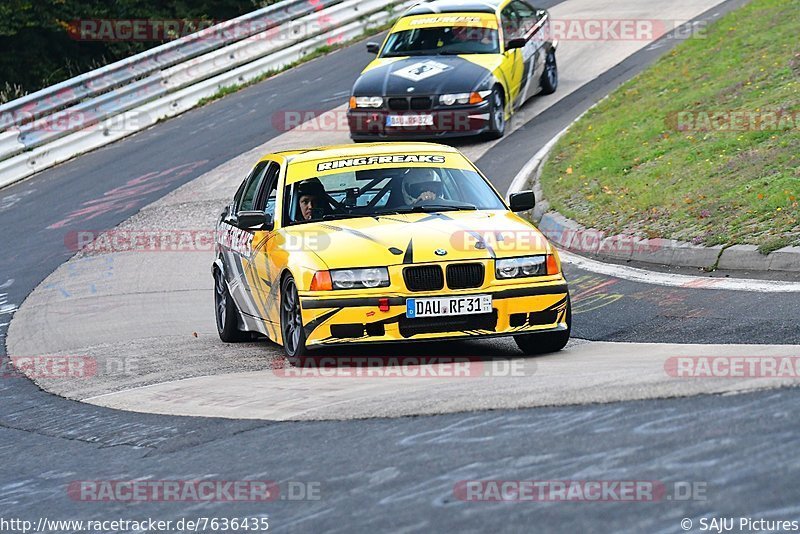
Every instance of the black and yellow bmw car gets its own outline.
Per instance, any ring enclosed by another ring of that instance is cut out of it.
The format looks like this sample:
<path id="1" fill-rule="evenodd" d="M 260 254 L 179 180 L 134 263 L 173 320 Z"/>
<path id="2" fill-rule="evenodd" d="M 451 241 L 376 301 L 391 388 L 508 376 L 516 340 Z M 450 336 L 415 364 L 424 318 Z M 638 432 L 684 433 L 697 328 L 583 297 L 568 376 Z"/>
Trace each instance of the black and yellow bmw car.
<path id="1" fill-rule="evenodd" d="M 226 343 L 247 338 L 255 331 L 284 346 L 289 357 L 302 357 L 308 348 L 351 343 L 390 342 L 511 335 L 525 353 L 559 351 L 569 340 L 571 324 L 570 300 L 557 252 L 531 223 L 514 213 L 534 208 L 533 192 L 512 194 L 509 206 L 471 162 L 454 148 L 428 143 L 381 143 L 289 151 L 267 155 L 254 167 L 218 220 L 214 267 L 217 331 Z"/>
<path id="2" fill-rule="evenodd" d="M 534 7 L 525 0 L 436 0 L 417 4 L 407 10 L 390 31 L 383 44 L 368 43 L 368 49 L 379 56 L 364 69 L 354 85 L 349 105 L 348 119 L 351 136 L 355 141 L 387 139 L 432 138 L 483 134 L 495 138 L 504 136 L 507 120 L 529 98 L 537 93 L 550 94 L 558 88 L 558 75 L 556 56 L 557 41 L 551 40 L 549 12 Z"/>

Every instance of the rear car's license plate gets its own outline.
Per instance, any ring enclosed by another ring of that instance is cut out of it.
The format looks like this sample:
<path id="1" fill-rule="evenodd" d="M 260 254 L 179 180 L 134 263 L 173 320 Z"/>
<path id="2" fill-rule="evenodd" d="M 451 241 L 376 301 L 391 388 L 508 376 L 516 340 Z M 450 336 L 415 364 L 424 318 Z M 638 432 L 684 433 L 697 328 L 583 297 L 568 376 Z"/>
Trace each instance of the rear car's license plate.
<path id="1" fill-rule="evenodd" d="M 411 318 L 445 316 L 463 315 L 489 313 L 492 312 L 492 295 L 473 295 L 469 296 L 439 297 L 434 298 L 406 299 L 407 306 L 406 317 Z"/>
<path id="2" fill-rule="evenodd" d="M 386 126 L 391 127 L 402 127 L 425 126 L 433 126 L 433 116 L 431 115 L 421 114 L 423 115 L 388 115 L 386 119 Z"/>

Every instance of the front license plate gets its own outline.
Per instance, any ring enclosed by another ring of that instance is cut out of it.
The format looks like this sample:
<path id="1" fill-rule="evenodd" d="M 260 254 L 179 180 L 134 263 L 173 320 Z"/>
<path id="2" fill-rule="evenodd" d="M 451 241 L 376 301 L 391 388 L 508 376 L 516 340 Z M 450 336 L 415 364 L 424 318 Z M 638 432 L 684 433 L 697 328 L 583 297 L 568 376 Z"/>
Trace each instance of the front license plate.
<path id="1" fill-rule="evenodd" d="M 492 313 L 492 299 L 491 295 L 474 295 L 472 296 L 444 297 L 433 298 L 411 299 L 406 300 L 407 308 L 406 317 L 411 318 L 462 315 Z"/>
<path id="2" fill-rule="evenodd" d="M 389 127 L 402 127 L 425 126 L 433 126 L 433 115 L 387 115 L 386 124 Z"/>

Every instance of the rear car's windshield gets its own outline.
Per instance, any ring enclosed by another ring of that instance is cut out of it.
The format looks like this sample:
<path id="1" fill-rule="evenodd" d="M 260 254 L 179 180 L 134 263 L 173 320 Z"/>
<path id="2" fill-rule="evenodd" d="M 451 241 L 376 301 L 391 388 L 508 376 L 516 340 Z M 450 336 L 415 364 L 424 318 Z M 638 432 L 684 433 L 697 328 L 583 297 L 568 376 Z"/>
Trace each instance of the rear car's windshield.
<path id="1" fill-rule="evenodd" d="M 382 57 L 391 57 L 421 55 L 435 55 L 488 54 L 499 53 L 499 38 L 497 29 L 481 27 L 456 26 L 454 27 L 434 27 L 411 29 L 394 33 L 389 36 L 382 53 Z"/>
<path id="2" fill-rule="evenodd" d="M 406 167 L 362 170 L 352 170 L 305 180 L 288 185 L 285 192 L 287 220 L 285 224 L 298 224 L 314 221 L 420 212 L 430 212 L 486 210 L 505 210 L 505 206 L 497 194 L 476 171 L 436 167 Z"/>

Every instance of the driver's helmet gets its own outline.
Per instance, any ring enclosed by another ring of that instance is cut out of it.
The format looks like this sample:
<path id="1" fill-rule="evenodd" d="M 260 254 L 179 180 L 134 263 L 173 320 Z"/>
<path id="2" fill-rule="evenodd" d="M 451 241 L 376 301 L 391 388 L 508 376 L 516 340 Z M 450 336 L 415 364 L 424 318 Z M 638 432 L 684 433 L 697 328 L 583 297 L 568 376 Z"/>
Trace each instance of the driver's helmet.
<path id="1" fill-rule="evenodd" d="M 310 195 L 324 198 L 325 192 L 324 186 L 318 178 L 313 178 L 304 180 L 298 183 L 297 188 L 297 195 L 298 201 L 301 196 Z"/>
<path id="2" fill-rule="evenodd" d="M 294 208 L 295 212 L 294 220 L 301 220 L 302 218 L 299 202 L 302 196 L 315 196 L 320 207 L 315 209 L 321 210 L 320 215 L 324 214 L 325 210 L 324 206 L 327 206 L 326 193 L 325 189 L 319 178 L 312 178 L 298 182 L 296 189 Z"/>
<path id="3" fill-rule="evenodd" d="M 418 197 L 424 192 L 429 191 L 434 193 L 437 198 L 441 198 L 443 189 L 441 180 L 437 173 L 431 168 L 410 168 L 404 172 L 402 179 L 402 189 L 404 200 L 407 205 L 413 205 Z"/>

